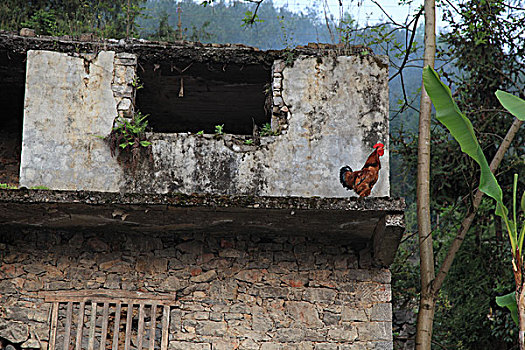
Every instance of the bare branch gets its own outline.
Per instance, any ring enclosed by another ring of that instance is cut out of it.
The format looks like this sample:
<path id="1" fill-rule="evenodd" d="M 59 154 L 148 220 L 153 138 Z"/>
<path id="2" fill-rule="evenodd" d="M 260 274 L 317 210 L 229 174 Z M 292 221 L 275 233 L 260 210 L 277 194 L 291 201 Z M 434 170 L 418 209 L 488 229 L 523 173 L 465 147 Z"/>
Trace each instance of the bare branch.
<path id="1" fill-rule="evenodd" d="M 410 49 L 412 46 L 415 36 L 418 21 L 423 11 L 423 7 L 418 13 L 415 18 L 414 28 L 411 35 L 410 40 L 407 46 L 406 45 L 406 50 L 405 54 L 404 59 L 398 71 L 388 79 L 390 81 L 396 77 L 402 70 L 406 64 L 409 56 L 410 54 Z"/>
<path id="2" fill-rule="evenodd" d="M 431 282 L 431 291 L 433 295 L 437 295 L 447 275 L 454 260 L 455 256 L 461 245 L 472 223 L 484 193 L 478 189 L 475 194 L 473 203 L 467 215 L 463 220 L 456 236 L 450 247 L 448 252 L 435 279 Z M 494 172 L 498 167 L 511 143 L 523 122 L 515 118 L 505 137 L 490 164 L 491 171 Z"/>

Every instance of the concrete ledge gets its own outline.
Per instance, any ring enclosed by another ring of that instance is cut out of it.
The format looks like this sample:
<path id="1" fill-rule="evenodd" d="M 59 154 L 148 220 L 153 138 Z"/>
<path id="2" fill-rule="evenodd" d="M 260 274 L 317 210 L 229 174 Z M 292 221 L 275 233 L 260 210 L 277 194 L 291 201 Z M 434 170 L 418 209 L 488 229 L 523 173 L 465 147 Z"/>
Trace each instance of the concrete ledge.
<path id="1" fill-rule="evenodd" d="M 39 227 L 57 229 L 73 228 L 113 232 L 135 232 L 143 234 L 150 232 L 190 231 L 214 234 L 223 232 L 252 233 L 267 235 L 284 234 L 322 236 L 326 241 L 344 244 L 352 243 L 359 249 L 371 253 L 371 264 L 381 266 L 388 266 L 392 261 L 401 237 L 405 204 L 403 199 L 375 198 L 359 199 L 282 197 L 235 196 L 167 194 L 163 195 L 123 194 L 96 192 L 31 190 L 22 189 L 18 190 L 0 190 L 0 227 L 7 232 L 10 227 Z M 393 221 L 395 228 L 389 226 Z"/>

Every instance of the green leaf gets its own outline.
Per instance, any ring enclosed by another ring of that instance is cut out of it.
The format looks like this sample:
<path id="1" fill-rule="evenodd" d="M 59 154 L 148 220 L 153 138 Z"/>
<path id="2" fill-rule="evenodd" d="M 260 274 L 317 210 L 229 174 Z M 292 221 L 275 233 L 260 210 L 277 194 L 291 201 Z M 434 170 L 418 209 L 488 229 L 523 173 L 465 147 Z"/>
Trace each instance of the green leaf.
<path id="1" fill-rule="evenodd" d="M 503 216 L 508 212 L 503 204 L 502 197 L 502 191 L 494 176 L 490 170 L 488 163 L 476 138 L 472 124 L 466 116 L 462 113 L 452 97 L 450 90 L 439 78 L 438 74 L 430 66 L 424 68 L 423 75 L 424 87 L 431 98 L 436 110 L 436 117 L 450 132 L 460 145 L 462 151 L 467 154 L 478 163 L 481 169 L 481 175 L 479 189 L 483 192 L 497 201 L 500 205 L 496 210 L 496 214 Z"/>
<path id="2" fill-rule="evenodd" d="M 521 202 L 521 209 L 524 213 L 525 211 L 525 190 L 522 195 Z"/>
<path id="3" fill-rule="evenodd" d="M 496 92 L 496 96 L 502 105 L 507 110 L 518 119 L 525 122 L 525 101 L 522 99 L 509 93 L 499 90 Z"/>
<path id="4" fill-rule="evenodd" d="M 152 142 L 146 141 L 140 141 L 140 145 L 144 147 L 146 147 L 152 144 L 150 143 Z"/>
<path id="5" fill-rule="evenodd" d="M 496 302 L 498 306 L 502 307 L 506 307 L 510 310 L 511 314 L 511 316 L 517 326 L 519 325 L 518 316 L 518 310 L 515 295 L 515 291 L 503 296 L 497 296 L 496 298 Z"/>
<path id="6" fill-rule="evenodd" d="M 462 151 L 468 155 L 477 162 L 481 170 L 481 174 L 479 184 L 479 190 L 493 198 L 497 202 L 495 213 L 502 217 L 507 226 L 507 229 L 511 243 L 513 256 L 518 245 L 516 232 L 510 229 L 507 216 L 508 210 L 503 204 L 502 191 L 495 177 L 491 171 L 487 161 L 479 144 L 475 135 L 473 127 L 470 121 L 461 111 L 453 99 L 449 88 L 440 79 L 438 75 L 432 67 L 428 66 L 423 69 L 423 80 L 425 88 L 435 107 L 436 111 L 436 117 L 449 131 L 459 144 Z"/>
<path id="7" fill-rule="evenodd" d="M 126 143 L 123 143 L 119 144 L 119 147 L 123 148 L 123 149 L 127 147 L 128 145 L 127 141 Z"/>

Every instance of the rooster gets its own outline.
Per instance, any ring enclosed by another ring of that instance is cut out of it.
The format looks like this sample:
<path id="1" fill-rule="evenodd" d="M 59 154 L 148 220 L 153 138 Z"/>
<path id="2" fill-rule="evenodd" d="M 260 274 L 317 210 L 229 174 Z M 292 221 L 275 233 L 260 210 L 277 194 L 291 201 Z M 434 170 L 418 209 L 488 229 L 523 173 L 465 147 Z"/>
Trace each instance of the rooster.
<path id="1" fill-rule="evenodd" d="M 355 191 L 360 197 L 365 197 L 369 196 L 373 187 L 377 181 L 381 167 L 380 161 L 379 157 L 384 155 L 384 146 L 382 143 L 378 143 L 372 147 L 375 149 L 370 155 L 366 161 L 362 169 L 358 171 L 353 171 L 348 165 L 340 169 L 340 181 L 344 188 Z"/>

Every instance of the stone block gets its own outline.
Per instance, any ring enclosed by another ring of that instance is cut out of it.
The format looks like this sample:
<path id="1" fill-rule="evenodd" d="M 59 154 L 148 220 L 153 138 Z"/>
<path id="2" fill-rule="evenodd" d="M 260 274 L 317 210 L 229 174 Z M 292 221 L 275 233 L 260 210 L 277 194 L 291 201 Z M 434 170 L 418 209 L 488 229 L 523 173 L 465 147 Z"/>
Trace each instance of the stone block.
<path id="1" fill-rule="evenodd" d="M 263 278 L 263 274 L 264 274 L 263 270 L 257 269 L 251 269 L 247 270 L 243 270 L 237 273 L 235 276 L 236 279 L 242 281 L 246 282 L 251 283 L 261 282 Z"/>
<path id="2" fill-rule="evenodd" d="M 121 85 L 132 84 L 136 81 L 135 74 L 135 66 L 115 65 L 114 69 L 114 73 L 113 84 Z"/>
<path id="3" fill-rule="evenodd" d="M 227 323 L 222 321 L 221 322 L 207 321 L 201 321 L 196 324 L 195 330 L 196 329 L 196 334 L 207 336 L 223 336 L 226 334 L 227 330 Z"/>
<path id="4" fill-rule="evenodd" d="M 327 288 L 309 288 L 305 290 L 303 297 L 304 300 L 314 303 L 331 303 L 335 300 L 336 292 L 335 290 Z"/>
<path id="5" fill-rule="evenodd" d="M 353 328 L 348 329 L 348 327 L 345 328 L 341 327 L 333 327 L 335 328 L 331 328 L 328 332 L 328 338 L 333 341 L 340 342 L 348 342 L 348 341 L 352 342 L 356 340 L 358 336 L 357 331 L 357 329 Z"/>
<path id="6" fill-rule="evenodd" d="M 120 53 L 115 54 L 115 65 L 132 66 L 136 66 L 137 62 L 137 56 L 133 54 L 129 53 L 125 53 L 124 52 Z"/>
<path id="7" fill-rule="evenodd" d="M 167 267 L 168 261 L 164 258 L 159 258 L 148 256 L 138 256 L 136 264 L 136 271 L 138 272 L 145 273 L 150 275 L 154 275 L 164 273 L 167 271 Z"/>
<path id="8" fill-rule="evenodd" d="M 209 282 L 217 278 L 217 273 L 215 270 L 211 270 L 196 276 L 190 278 L 190 282 L 195 283 L 204 283 Z"/>
<path id="9" fill-rule="evenodd" d="M 224 258 L 241 258 L 244 254 L 244 253 L 236 249 L 231 248 L 227 248 L 225 249 L 221 249 L 219 252 L 219 257 Z"/>
<path id="10" fill-rule="evenodd" d="M 0 319 L 0 337 L 8 340 L 13 343 L 21 343 L 26 341 L 29 337 L 29 326 L 25 323 L 12 320 Z"/>
<path id="11" fill-rule="evenodd" d="M 178 350 L 211 350 L 211 344 L 207 343 L 200 343 L 181 341 L 170 341 L 169 344 L 169 349 Z"/>
<path id="12" fill-rule="evenodd" d="M 164 291 L 178 291 L 182 290 L 188 286 L 189 282 L 185 280 L 179 278 L 175 276 L 169 276 L 161 283 L 160 288 Z"/>
<path id="13" fill-rule="evenodd" d="M 291 301 L 285 303 L 286 312 L 290 315 L 297 325 L 301 325 L 303 327 L 314 328 L 318 328 L 323 327 L 323 324 L 319 317 L 318 312 L 314 304 L 309 303 L 305 302 L 299 302 Z"/>
<path id="14" fill-rule="evenodd" d="M 360 341 L 385 341 L 392 342 L 392 327 L 391 322 L 365 322 L 361 323 L 356 323 L 355 325 L 357 328 L 358 336 Z"/>
<path id="15" fill-rule="evenodd" d="M 304 340 L 305 333 L 304 329 L 300 328 L 279 328 L 275 333 L 274 340 L 278 342 L 287 343 L 294 343 L 299 342 Z"/>
<path id="16" fill-rule="evenodd" d="M 377 341 L 379 342 L 368 342 L 367 345 L 367 349 L 376 350 L 393 350 L 393 343 L 391 342 Z"/>
<path id="17" fill-rule="evenodd" d="M 22 28 L 20 31 L 20 36 L 29 37 L 35 37 L 36 35 L 35 30 L 33 29 L 26 28 Z"/>
<path id="18" fill-rule="evenodd" d="M 120 289 L 121 278 L 120 277 L 118 274 L 108 274 L 105 282 L 104 283 L 104 288 L 111 289 Z"/>
<path id="19" fill-rule="evenodd" d="M 367 314 L 365 313 L 364 309 L 350 306 L 344 306 L 343 309 L 341 316 L 342 321 L 347 322 L 349 321 L 352 322 L 356 321 L 361 322 L 367 322 L 368 320 Z"/>
<path id="20" fill-rule="evenodd" d="M 377 303 L 379 304 L 374 304 L 370 310 L 369 309 L 370 319 L 372 321 L 384 321 L 391 322 L 392 320 L 392 304 L 390 303 Z"/>
<path id="21" fill-rule="evenodd" d="M 190 240 L 192 241 L 187 241 L 179 244 L 175 246 L 176 249 L 181 251 L 181 252 L 195 255 L 199 255 L 203 253 L 204 249 L 204 247 L 203 242 L 194 240 Z"/>
<path id="22" fill-rule="evenodd" d="M 341 322 L 341 316 L 342 315 L 334 313 L 325 311 L 322 314 L 322 318 L 323 322 L 326 326 L 330 326 L 337 325 Z"/>
<path id="23" fill-rule="evenodd" d="M 265 314 L 254 314 L 252 317 L 252 329 L 255 331 L 265 333 L 273 329 L 273 321 L 271 317 L 269 315 Z"/>
<path id="24" fill-rule="evenodd" d="M 382 302 L 386 303 L 391 301 L 391 290 L 390 285 L 386 284 L 371 283 L 364 282 L 356 284 L 355 292 L 355 296 L 356 300 L 360 303 Z"/>

